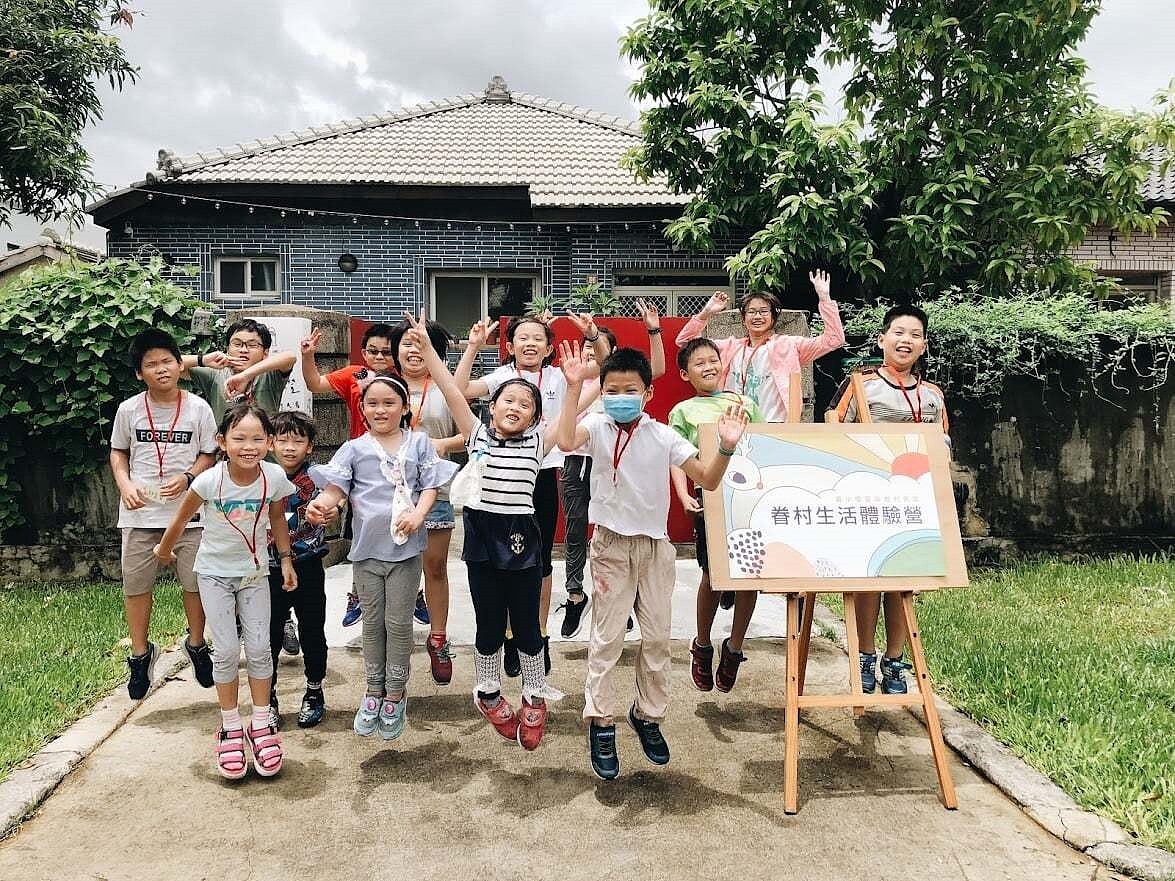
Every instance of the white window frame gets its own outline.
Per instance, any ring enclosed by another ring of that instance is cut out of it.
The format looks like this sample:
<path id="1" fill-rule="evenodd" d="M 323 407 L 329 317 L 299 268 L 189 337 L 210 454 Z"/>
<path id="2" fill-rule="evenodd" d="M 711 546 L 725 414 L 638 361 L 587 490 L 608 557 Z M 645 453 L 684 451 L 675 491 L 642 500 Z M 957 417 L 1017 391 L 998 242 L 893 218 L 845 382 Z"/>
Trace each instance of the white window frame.
<path id="1" fill-rule="evenodd" d="M 489 313 L 488 300 L 488 281 L 490 277 L 499 278 L 527 278 L 533 281 L 532 292 L 541 292 L 541 275 L 538 271 L 481 269 L 477 270 L 457 270 L 440 269 L 428 271 L 429 285 L 429 318 L 433 317 L 437 314 L 436 301 L 436 279 L 448 277 L 481 278 L 479 313 L 483 317 Z M 463 333 L 469 328 L 447 328 L 452 333 L 464 341 Z"/>
<path id="2" fill-rule="evenodd" d="M 277 300 L 281 298 L 283 281 L 281 260 L 278 256 L 259 254 L 245 255 L 228 254 L 217 255 L 214 261 L 213 274 L 214 298 L 225 300 Z M 220 289 L 220 268 L 223 263 L 245 263 L 245 293 L 222 293 Z M 276 290 L 254 293 L 251 289 L 251 265 L 252 261 L 275 263 L 275 278 Z"/>
<path id="3" fill-rule="evenodd" d="M 614 285 L 613 295 L 620 299 L 629 299 L 655 297 L 666 297 L 665 316 L 692 317 L 692 313 L 688 316 L 679 316 L 678 305 L 679 297 L 710 297 L 717 289 L 726 292 L 732 304 L 734 300 L 734 283 L 727 275 L 727 284 L 722 286 L 692 285 L 666 285 L 636 286 Z M 653 275 L 667 278 L 680 277 L 684 279 L 706 274 L 722 275 L 722 270 L 685 270 L 625 269 L 614 269 L 614 275 L 632 274 Z"/>

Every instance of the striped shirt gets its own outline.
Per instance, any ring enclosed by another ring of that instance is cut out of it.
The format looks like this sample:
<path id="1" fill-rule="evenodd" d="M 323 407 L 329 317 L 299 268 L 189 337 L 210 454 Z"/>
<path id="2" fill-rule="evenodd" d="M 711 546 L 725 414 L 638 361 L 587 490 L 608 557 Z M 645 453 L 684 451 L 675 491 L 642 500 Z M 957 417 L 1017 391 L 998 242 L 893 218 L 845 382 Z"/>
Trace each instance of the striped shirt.
<path id="1" fill-rule="evenodd" d="M 942 426 L 944 434 L 949 434 L 949 423 L 944 394 L 938 386 L 930 382 L 911 379 L 904 389 L 876 370 L 862 374 L 870 415 L 873 422 L 886 423 L 914 423 L 920 414 L 922 423 L 936 423 Z M 856 401 L 852 391 L 851 378 L 846 378 L 838 391 L 833 407 L 840 417 L 840 421 L 849 423 L 858 421 Z"/>
<path id="2" fill-rule="evenodd" d="M 517 436 L 505 438 L 494 437 L 483 423 L 477 423 L 466 445 L 470 457 L 481 457 L 484 465 L 481 482 L 481 498 L 479 504 L 471 506 L 483 511 L 507 514 L 534 514 L 533 494 L 537 477 L 543 458 L 543 434 L 536 428 Z"/>

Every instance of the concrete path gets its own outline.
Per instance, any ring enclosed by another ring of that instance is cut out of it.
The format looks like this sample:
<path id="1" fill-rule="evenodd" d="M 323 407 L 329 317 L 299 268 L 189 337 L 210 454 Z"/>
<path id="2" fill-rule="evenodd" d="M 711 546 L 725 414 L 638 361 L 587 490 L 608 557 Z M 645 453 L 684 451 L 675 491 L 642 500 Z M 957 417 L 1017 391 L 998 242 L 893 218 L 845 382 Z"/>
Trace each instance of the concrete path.
<path id="1" fill-rule="evenodd" d="M 362 680 L 359 652 L 345 648 L 358 632 L 332 631 L 327 720 L 314 731 L 286 730 L 287 764 L 279 778 L 228 783 L 217 778 L 210 752 L 217 717 L 210 694 L 196 686 L 187 670 L 144 702 L 127 723 L 72 773 L 33 819 L 0 846 L 0 879 L 318 879 L 601 879 L 623 872 L 625 878 L 920 879 L 1107 879 L 1114 875 L 1045 833 L 989 784 L 954 760 L 960 810 L 941 809 L 924 729 L 908 712 L 873 712 L 854 722 L 847 710 L 811 711 L 802 716 L 801 812 L 792 818 L 782 813 L 782 641 L 758 638 L 732 695 L 700 694 L 687 683 L 687 643 L 674 641 L 674 706 L 664 729 L 674 755 L 670 766 L 657 769 L 645 761 L 630 730 L 620 731 L 622 778 L 606 784 L 590 774 L 581 719 L 583 643 L 556 644 L 553 683 L 569 694 L 553 711 L 547 738 L 532 755 L 496 737 L 471 707 L 472 667 L 468 649 L 458 648 L 455 682 L 444 689 L 431 683 L 423 650 L 414 658 L 408 730 L 394 745 L 354 736 L 349 727 Z M 847 658 L 834 644 L 816 641 L 809 669 L 809 692 L 844 689 Z M 675 606 L 675 638 L 690 635 L 696 565 L 682 560 Z M 467 597 L 454 564 L 453 641 L 466 644 L 471 637 Z M 282 657 L 282 706 L 295 709 L 300 694 L 299 659 Z M 779 632 L 780 601 L 766 597 L 757 624 L 765 632 Z M 347 571 L 332 571 L 331 621 L 341 609 Z M 620 682 L 629 691 L 636 647 L 629 644 L 621 661 Z M 517 681 L 507 691 L 516 702 Z"/>

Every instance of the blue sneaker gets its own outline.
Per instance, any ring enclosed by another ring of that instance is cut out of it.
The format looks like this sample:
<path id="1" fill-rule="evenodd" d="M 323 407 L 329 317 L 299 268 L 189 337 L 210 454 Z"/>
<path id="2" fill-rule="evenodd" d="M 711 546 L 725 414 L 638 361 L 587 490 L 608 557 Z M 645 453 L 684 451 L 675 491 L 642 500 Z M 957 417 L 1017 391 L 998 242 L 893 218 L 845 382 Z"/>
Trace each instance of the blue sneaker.
<path id="1" fill-rule="evenodd" d="M 377 726 L 380 737 L 386 741 L 394 740 L 402 734 L 406 721 L 406 709 L 407 703 L 406 694 L 399 701 L 393 701 L 385 698 L 381 703 L 378 716 Z"/>
<path id="2" fill-rule="evenodd" d="M 880 667 L 882 674 L 882 693 L 891 695 L 898 694 L 907 694 L 908 688 L 903 672 L 911 669 L 911 665 L 903 660 L 902 656 L 891 658 L 883 656 L 881 660 Z"/>
<path id="3" fill-rule="evenodd" d="M 381 698 L 366 694 L 355 716 L 353 726 L 355 733 L 361 736 L 369 736 L 375 732 L 379 721 Z"/>
<path id="4" fill-rule="evenodd" d="M 593 772 L 600 778 L 606 780 L 615 779 L 619 774 L 620 769 L 616 745 L 616 733 L 614 725 L 606 726 L 599 726 L 590 722 L 589 727 L 589 750 L 590 760 Z"/>
<path id="5" fill-rule="evenodd" d="M 871 694 L 875 691 L 877 684 L 876 672 L 877 658 L 876 652 L 871 653 L 859 652 L 860 673 L 863 693 Z"/>
<path id="6" fill-rule="evenodd" d="M 418 590 L 413 616 L 415 621 L 426 626 L 430 623 L 430 615 L 427 607 L 423 590 Z"/>
<path id="7" fill-rule="evenodd" d="M 302 700 L 297 722 L 300 728 L 308 728 L 316 726 L 323 720 L 325 711 L 323 691 L 319 689 L 307 689 Z"/>
<path id="8" fill-rule="evenodd" d="M 352 592 L 348 594 L 348 600 L 346 609 L 342 619 L 342 626 L 347 627 L 352 626 L 360 620 L 362 616 L 362 611 L 357 594 Z"/>

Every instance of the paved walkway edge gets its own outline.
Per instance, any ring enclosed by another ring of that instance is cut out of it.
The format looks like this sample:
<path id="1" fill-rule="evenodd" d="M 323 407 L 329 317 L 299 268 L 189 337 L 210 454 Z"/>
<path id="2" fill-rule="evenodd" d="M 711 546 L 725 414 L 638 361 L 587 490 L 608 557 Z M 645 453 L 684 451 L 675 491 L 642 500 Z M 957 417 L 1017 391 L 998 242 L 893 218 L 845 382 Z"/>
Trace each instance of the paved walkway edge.
<path id="1" fill-rule="evenodd" d="M 936 695 L 936 706 L 941 718 L 944 739 L 956 752 L 1013 801 L 1033 820 L 1058 839 L 1115 870 L 1145 881 L 1175 881 L 1175 855 L 1162 849 L 1134 843 L 1129 834 L 1115 823 L 1081 807 L 1049 778 L 1029 766 L 973 720 Z M 816 604 L 815 621 L 822 633 L 833 632 L 842 650 L 847 650 L 843 621 L 824 605 Z M 925 725 L 922 709 L 910 707 L 909 711 Z"/>
<path id="2" fill-rule="evenodd" d="M 97 702 L 89 713 L 78 720 L 21 765 L 17 766 L 0 786 L 0 841 L 16 833 L 24 820 L 30 817 L 59 784 L 67 774 L 116 731 L 142 702 L 130 700 L 123 684 Z M 156 676 L 146 697 L 159 688 L 177 671 L 189 663 L 185 652 L 178 645 L 163 654 L 156 663 Z"/>

